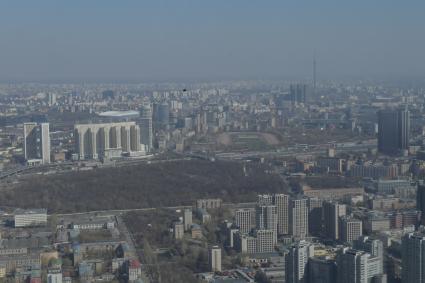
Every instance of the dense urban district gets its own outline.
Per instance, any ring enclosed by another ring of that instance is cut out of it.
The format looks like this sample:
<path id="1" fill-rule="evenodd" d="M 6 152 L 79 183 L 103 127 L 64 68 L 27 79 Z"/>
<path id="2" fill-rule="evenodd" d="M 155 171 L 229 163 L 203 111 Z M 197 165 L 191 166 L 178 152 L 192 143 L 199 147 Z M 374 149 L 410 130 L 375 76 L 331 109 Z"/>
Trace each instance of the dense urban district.
<path id="1" fill-rule="evenodd" d="M 21 283 L 123 282 L 296 283 L 419 283 L 425 278 L 425 194 L 425 84 L 415 83 L 375 81 L 325 81 L 317 82 L 256 80 L 197 83 L 84 84 L 52 84 L 30 83 L 0 84 L 0 281 Z"/>

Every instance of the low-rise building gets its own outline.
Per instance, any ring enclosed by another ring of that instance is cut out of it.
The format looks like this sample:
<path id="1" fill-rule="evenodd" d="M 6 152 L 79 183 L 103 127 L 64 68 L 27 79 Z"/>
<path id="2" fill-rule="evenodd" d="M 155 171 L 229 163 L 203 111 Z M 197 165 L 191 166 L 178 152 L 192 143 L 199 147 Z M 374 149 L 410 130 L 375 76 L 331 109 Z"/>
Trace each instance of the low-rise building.
<path id="1" fill-rule="evenodd" d="M 139 278 L 141 277 L 141 265 L 139 261 L 135 259 L 132 259 L 128 261 L 127 269 L 128 273 L 128 278 L 130 282 L 135 281 Z"/>
<path id="2" fill-rule="evenodd" d="M 24 247 L 22 248 L 6 248 L 0 249 L 0 256 L 9 255 L 20 255 L 27 254 L 28 252 L 28 248 Z"/>
<path id="3" fill-rule="evenodd" d="M 14 213 L 15 227 L 22 227 L 39 226 L 46 225 L 47 223 L 47 210 L 45 209 L 30 209 L 32 210 L 17 209 Z"/>
<path id="4" fill-rule="evenodd" d="M 173 230 L 174 238 L 179 240 L 184 238 L 184 224 L 180 222 L 175 222 L 174 225 Z"/>
<path id="5" fill-rule="evenodd" d="M 222 199 L 216 198 L 218 199 L 198 199 L 196 202 L 196 206 L 199 210 L 199 208 L 204 209 L 213 209 L 220 208 L 222 205 Z"/>
<path id="6" fill-rule="evenodd" d="M 202 223 L 206 223 L 210 221 L 211 219 L 211 215 L 204 209 L 201 208 L 197 209 L 197 215 L 202 222 Z"/>
<path id="7" fill-rule="evenodd" d="M 380 197 L 382 198 L 375 198 L 371 199 L 368 201 L 369 205 L 369 208 L 373 210 L 378 210 L 382 211 L 395 210 L 399 208 L 399 203 L 400 199 L 399 198 L 389 197 L 384 198 Z"/>
<path id="8" fill-rule="evenodd" d="M 368 216 L 364 221 L 364 227 L 368 234 L 370 234 L 374 232 L 382 231 L 386 231 L 390 230 L 390 220 L 389 218 L 382 215 L 378 215 L 372 214 L 374 215 L 368 215 Z"/>
<path id="9" fill-rule="evenodd" d="M 6 273 L 10 273 L 15 271 L 18 268 L 24 267 L 26 266 L 41 265 L 40 256 L 40 254 L 34 253 L 30 254 L 20 255 L 14 255 L 0 256 L 0 266 L 4 266 L 6 270 Z"/>
<path id="10" fill-rule="evenodd" d="M 112 229 L 115 227 L 115 223 L 112 221 L 105 222 L 103 221 L 86 221 L 88 222 L 72 223 L 71 226 L 72 229 L 83 230 L 93 230 L 108 229 Z"/>
<path id="11" fill-rule="evenodd" d="M 304 195 L 311 198 L 316 198 L 324 200 L 341 200 L 349 196 L 355 196 L 364 194 L 364 188 L 359 187 L 351 188 L 312 188 L 308 186 L 303 186 L 302 190 Z"/>
<path id="12" fill-rule="evenodd" d="M 191 233 L 193 239 L 201 239 L 203 235 L 202 234 L 202 228 L 200 226 L 196 224 L 192 224 Z"/>

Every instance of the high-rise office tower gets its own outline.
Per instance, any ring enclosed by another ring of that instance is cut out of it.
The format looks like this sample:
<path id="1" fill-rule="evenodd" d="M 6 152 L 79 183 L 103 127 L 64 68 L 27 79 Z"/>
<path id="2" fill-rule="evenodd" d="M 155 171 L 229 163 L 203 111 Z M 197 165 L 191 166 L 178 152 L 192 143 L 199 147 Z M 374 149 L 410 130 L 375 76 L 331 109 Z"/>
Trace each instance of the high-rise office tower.
<path id="1" fill-rule="evenodd" d="M 277 214 L 277 231 L 278 235 L 285 235 L 289 233 L 289 221 L 288 216 L 289 210 L 288 212 L 289 206 L 289 196 L 284 194 L 275 194 L 274 197 L 274 205 L 276 206 Z"/>
<path id="2" fill-rule="evenodd" d="M 153 139 L 153 135 L 152 114 L 152 110 L 150 105 L 145 105 L 141 108 L 140 113 L 139 125 L 140 127 L 140 140 L 141 144 L 145 146 L 146 151 L 149 152 L 152 150 Z"/>
<path id="3" fill-rule="evenodd" d="M 50 163 L 50 142 L 49 123 L 43 123 L 39 124 L 35 123 L 24 123 L 24 153 L 26 161 L 33 160 L 40 160 L 44 164 Z"/>
<path id="4" fill-rule="evenodd" d="M 288 213 L 289 199 L 289 195 L 281 194 L 273 194 L 275 195 L 268 194 L 263 195 L 258 195 L 258 205 L 262 205 L 266 206 L 268 205 L 272 205 L 276 206 L 277 218 L 277 235 L 284 235 L 288 234 Z"/>
<path id="5" fill-rule="evenodd" d="M 208 256 L 209 261 L 209 265 L 212 272 L 220 271 L 222 270 L 222 266 L 221 249 L 219 246 L 214 246 L 209 249 L 209 258 Z"/>
<path id="6" fill-rule="evenodd" d="M 57 98 L 57 94 L 55 93 L 49 93 L 48 96 L 48 102 L 49 106 L 54 106 L 56 104 Z"/>
<path id="7" fill-rule="evenodd" d="M 290 203 L 289 210 L 289 233 L 295 238 L 300 239 L 304 239 L 308 234 L 308 211 L 307 198 L 298 198 L 294 199 L 291 199 L 289 203 Z"/>
<path id="8" fill-rule="evenodd" d="M 300 241 L 289 248 L 289 251 L 285 259 L 285 274 L 287 283 L 308 283 L 307 266 L 309 258 L 314 257 L 314 245 L 308 242 L 304 241 Z"/>
<path id="9" fill-rule="evenodd" d="M 308 283 L 336 283 L 337 276 L 336 263 L 333 259 L 328 258 L 324 257 L 313 257 L 309 259 L 308 266 Z"/>
<path id="10" fill-rule="evenodd" d="M 425 271 L 424 267 L 425 263 L 425 234 L 419 233 L 410 233 L 403 236 L 402 241 L 402 283 L 425 283 Z"/>
<path id="11" fill-rule="evenodd" d="M 206 133 L 208 129 L 207 116 L 207 112 L 203 110 L 200 111 L 200 112 L 196 114 L 196 132 L 199 133 Z"/>
<path id="12" fill-rule="evenodd" d="M 183 220 L 184 226 L 184 230 L 186 231 L 190 230 L 193 222 L 192 219 L 192 209 L 185 209 L 184 211 Z"/>
<path id="13" fill-rule="evenodd" d="M 348 248 L 342 249 L 337 256 L 337 283 L 358 283 L 381 282 L 386 282 L 384 273 L 382 267 L 382 259 L 378 257 L 373 256 L 369 253 L 366 252 Z"/>
<path id="14" fill-rule="evenodd" d="M 235 212 L 235 224 L 239 229 L 241 233 L 247 234 L 251 232 L 251 231 L 255 226 L 255 210 L 247 208 L 243 208 L 245 209 L 237 209 Z"/>
<path id="15" fill-rule="evenodd" d="M 340 219 L 339 225 L 340 231 L 339 236 L 341 241 L 345 243 L 351 243 L 355 240 L 357 240 L 361 235 L 362 237 L 362 221 L 349 216 L 341 216 Z"/>
<path id="16" fill-rule="evenodd" d="M 383 250 L 384 250 L 383 246 L 383 242 L 377 239 L 373 239 L 369 237 L 365 236 L 362 236 L 356 240 L 354 240 L 353 245 L 353 249 L 364 251 L 368 253 L 373 257 L 377 258 L 376 261 L 379 261 L 380 269 L 383 270 L 383 263 L 384 257 Z"/>
<path id="17" fill-rule="evenodd" d="M 354 239 L 353 246 L 355 249 L 364 251 L 370 253 L 372 256 L 379 257 L 383 258 L 383 250 L 384 250 L 382 241 L 378 239 L 373 239 L 367 236 L 362 236 L 355 240 Z"/>
<path id="18" fill-rule="evenodd" d="M 72 92 L 68 94 L 68 100 L 67 98 L 68 102 L 68 105 L 71 106 L 72 106 L 74 101 L 73 98 L 73 93 Z"/>
<path id="19" fill-rule="evenodd" d="M 322 232 L 323 216 L 323 202 L 321 199 L 315 198 L 309 198 L 308 201 L 309 221 L 308 219 L 309 227 L 309 232 L 311 235 L 318 236 Z"/>
<path id="20" fill-rule="evenodd" d="M 295 104 L 302 103 L 306 103 L 307 89 L 307 85 L 303 84 L 297 84 L 295 85 L 290 85 L 290 97 L 292 104 L 297 105 Z"/>
<path id="21" fill-rule="evenodd" d="M 386 109 L 388 110 L 380 110 L 378 113 L 378 148 L 379 152 L 386 154 L 393 154 L 403 150 L 407 149 L 409 145 L 410 123 L 410 112 L 406 109 L 392 110 Z"/>
<path id="22" fill-rule="evenodd" d="M 368 283 L 367 276 L 368 263 L 368 259 L 370 255 L 364 252 L 350 249 L 344 249 L 341 254 L 338 255 L 337 260 L 338 271 L 337 272 L 338 278 L 337 282 L 354 283 Z"/>
<path id="23" fill-rule="evenodd" d="M 168 103 L 161 103 L 156 106 L 156 110 L 155 121 L 160 124 L 163 125 L 168 125 L 170 116 L 170 109 Z"/>
<path id="24" fill-rule="evenodd" d="M 277 213 L 276 206 L 272 205 L 257 205 L 256 208 L 256 229 L 259 230 L 269 230 L 273 231 L 273 243 L 275 244 L 277 241 Z"/>
<path id="25" fill-rule="evenodd" d="M 324 232 L 325 236 L 336 241 L 337 240 L 339 240 L 339 217 L 346 215 L 346 207 L 345 205 L 326 201 L 323 206 L 324 220 Z"/>
<path id="26" fill-rule="evenodd" d="M 421 184 L 423 185 L 418 185 L 417 192 L 417 208 L 421 213 L 423 216 L 421 221 L 423 225 L 425 218 L 425 185 Z"/>

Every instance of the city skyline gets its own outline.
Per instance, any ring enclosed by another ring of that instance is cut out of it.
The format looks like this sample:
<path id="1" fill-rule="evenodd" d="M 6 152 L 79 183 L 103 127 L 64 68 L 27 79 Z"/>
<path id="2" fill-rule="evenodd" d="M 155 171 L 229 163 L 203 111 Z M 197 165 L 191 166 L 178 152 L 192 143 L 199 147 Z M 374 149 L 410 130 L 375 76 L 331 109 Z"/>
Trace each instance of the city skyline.
<path id="1" fill-rule="evenodd" d="M 124 283 L 253 283 L 425 283 L 425 62 L 424 3 L 378 2 L 297 1 L 177 1 L 43 1 L 0 3 L 0 214 L 0 282 L 25 283 L 119 282 Z"/>

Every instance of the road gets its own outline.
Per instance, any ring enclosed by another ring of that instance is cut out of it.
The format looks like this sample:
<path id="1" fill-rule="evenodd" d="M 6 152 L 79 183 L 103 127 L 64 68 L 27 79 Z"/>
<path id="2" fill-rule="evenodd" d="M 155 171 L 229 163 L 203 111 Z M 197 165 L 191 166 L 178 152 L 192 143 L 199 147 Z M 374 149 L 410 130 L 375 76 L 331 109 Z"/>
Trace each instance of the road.
<path id="1" fill-rule="evenodd" d="M 228 152 L 214 154 L 216 159 L 239 160 L 250 158 L 269 157 L 295 157 L 305 155 L 324 155 L 331 144 L 321 144 L 317 145 L 300 145 L 277 150 L 265 151 L 236 152 Z M 337 151 L 351 152 L 357 152 L 355 151 L 363 152 L 372 149 L 376 148 L 376 140 L 372 140 L 361 143 L 337 143 L 333 145 Z"/>
<path id="2" fill-rule="evenodd" d="M 158 209 L 173 209 L 177 210 L 178 209 L 190 208 L 193 206 L 173 206 L 171 207 L 160 207 L 140 208 L 121 209 L 115 210 L 117 209 L 107 210 L 101 210 L 93 211 L 81 212 L 69 213 L 55 214 L 58 216 L 75 216 L 79 215 L 96 214 L 100 214 L 103 216 L 112 216 L 121 215 L 125 213 L 137 211 L 152 211 Z"/>

